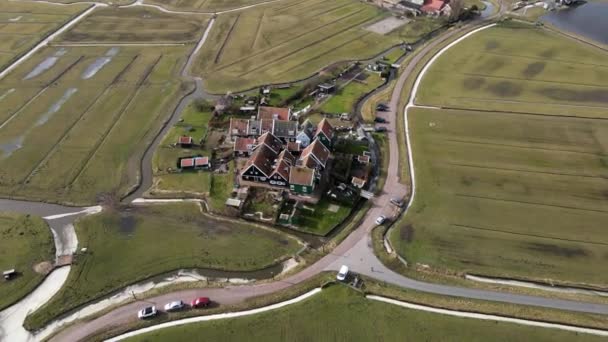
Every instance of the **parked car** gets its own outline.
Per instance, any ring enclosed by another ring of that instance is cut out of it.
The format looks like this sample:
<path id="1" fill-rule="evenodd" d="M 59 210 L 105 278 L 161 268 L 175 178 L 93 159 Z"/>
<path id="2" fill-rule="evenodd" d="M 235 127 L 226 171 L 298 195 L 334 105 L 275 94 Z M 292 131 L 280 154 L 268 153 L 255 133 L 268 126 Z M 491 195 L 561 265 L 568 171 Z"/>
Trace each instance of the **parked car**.
<path id="1" fill-rule="evenodd" d="M 387 120 L 381 117 L 377 117 L 373 120 L 377 123 L 386 123 L 387 121 Z"/>
<path id="2" fill-rule="evenodd" d="M 344 281 L 348 275 L 349 269 L 346 265 L 342 265 L 336 277 L 337 280 L 340 281 Z"/>
<path id="3" fill-rule="evenodd" d="M 138 318 L 140 319 L 144 319 L 153 317 L 157 315 L 157 311 L 155 306 L 150 306 L 143 309 L 138 312 Z"/>
<path id="4" fill-rule="evenodd" d="M 183 309 L 184 307 L 185 306 L 183 301 L 179 300 L 180 301 L 173 301 L 169 303 L 167 303 L 164 307 L 165 311 L 171 312 L 172 311 L 177 311 Z"/>
<path id="5" fill-rule="evenodd" d="M 378 217 L 375 222 L 377 225 L 381 225 L 386 221 L 386 217 L 382 215 Z"/>
<path id="6" fill-rule="evenodd" d="M 376 108 L 377 111 L 388 111 L 389 109 L 389 107 L 385 105 L 380 105 L 382 104 L 376 106 Z"/>
<path id="7" fill-rule="evenodd" d="M 388 131 L 387 127 L 380 126 L 376 126 L 375 128 L 375 132 L 386 132 Z"/>
<path id="8" fill-rule="evenodd" d="M 403 207 L 405 203 L 404 203 L 403 199 L 397 198 L 391 198 L 389 202 L 396 206 L 400 208 L 402 208 Z"/>
<path id="9" fill-rule="evenodd" d="M 207 307 L 210 303 L 210 299 L 207 297 L 199 297 L 191 302 L 191 306 L 194 308 L 196 308 Z"/>

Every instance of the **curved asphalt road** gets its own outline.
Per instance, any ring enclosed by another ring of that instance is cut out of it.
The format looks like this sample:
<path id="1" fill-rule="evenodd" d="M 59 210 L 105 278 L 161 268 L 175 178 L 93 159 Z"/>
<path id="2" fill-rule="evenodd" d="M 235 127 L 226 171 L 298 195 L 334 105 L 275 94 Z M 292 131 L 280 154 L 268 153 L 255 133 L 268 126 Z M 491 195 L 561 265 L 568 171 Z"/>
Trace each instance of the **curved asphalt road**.
<path id="1" fill-rule="evenodd" d="M 170 301 L 180 299 L 187 302 L 199 296 L 207 296 L 220 304 L 235 304 L 248 298 L 272 293 L 302 282 L 325 270 L 336 270 L 344 263 L 356 272 L 402 287 L 430 293 L 466 298 L 535 306 L 587 313 L 608 314 L 608 305 L 497 292 L 429 283 L 410 279 L 394 272 L 384 266 L 374 255 L 370 233 L 374 226 L 375 217 L 382 215 L 392 216 L 394 208 L 389 203 L 391 197 L 404 197 L 407 193 L 407 188 L 398 181 L 399 170 L 398 149 L 391 147 L 389 155 L 389 165 L 387 179 L 382 193 L 372 200 L 372 205 L 360 226 L 343 241 L 333 252 L 299 273 L 279 281 L 263 284 L 233 286 L 211 289 L 194 289 L 173 292 L 131 303 L 118 308 L 93 320 L 77 324 L 69 327 L 54 337 L 51 341 L 79 341 L 94 333 L 137 320 L 136 312 L 143 307 L 153 304 L 159 307 Z M 451 31 L 431 42 L 415 56 L 401 75 L 393 92 L 390 104 L 391 111 L 384 114 L 392 120 L 387 124 L 390 147 L 397 146 L 396 125 L 396 110 L 406 80 L 420 61 L 435 47 L 448 39 L 463 33 L 467 28 Z"/>

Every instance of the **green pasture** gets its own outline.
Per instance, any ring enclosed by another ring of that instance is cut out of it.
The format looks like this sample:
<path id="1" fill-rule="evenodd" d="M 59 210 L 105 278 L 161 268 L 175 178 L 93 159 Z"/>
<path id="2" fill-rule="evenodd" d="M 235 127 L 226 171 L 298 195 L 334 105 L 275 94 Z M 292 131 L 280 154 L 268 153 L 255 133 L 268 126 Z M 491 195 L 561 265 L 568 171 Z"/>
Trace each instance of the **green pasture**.
<path id="1" fill-rule="evenodd" d="M 188 1 L 178 0 L 145 0 L 145 3 L 148 3 L 162 6 L 165 8 L 184 11 L 201 12 L 212 12 L 228 10 L 251 5 L 259 4 L 269 1 L 267 0 L 192 0 Z"/>
<path id="2" fill-rule="evenodd" d="M 358 100 L 382 84 L 383 80 L 378 73 L 368 72 L 364 72 L 340 89 L 319 107 L 319 110 L 323 112 L 336 114 L 345 113 L 353 113 Z"/>
<path id="3" fill-rule="evenodd" d="M 297 251 L 298 245 L 296 241 L 288 237 L 247 224 L 218 221 L 202 215 L 197 204 L 185 203 L 168 205 L 157 205 L 129 208 L 120 212 L 108 210 L 96 215 L 83 218 L 77 222 L 76 227 L 80 247 L 87 247 L 87 252 L 76 255 L 67 282 L 51 300 L 40 309 L 28 317 L 26 325 L 29 329 L 39 328 L 53 318 L 74 308 L 123 288 L 128 285 L 165 273 L 185 268 L 206 268 L 235 271 L 259 270 L 274 264 L 280 258 Z"/>
<path id="4" fill-rule="evenodd" d="M 303 231 L 313 234 L 323 236 L 327 235 L 329 233 L 346 219 L 350 213 L 352 209 L 351 207 L 331 201 L 328 198 L 324 197 L 315 205 L 305 204 L 305 208 L 299 208 L 293 218 L 293 224 Z"/>
<path id="5" fill-rule="evenodd" d="M 18 276 L 9 281 L 0 280 L 0 311 L 16 302 L 34 290 L 37 285 L 43 281 L 45 274 L 34 271 L 34 266 L 42 262 L 54 263 L 55 247 L 51 232 L 45 221 L 41 218 L 32 216 L 0 212 L 0 272 L 12 269 L 18 271 Z"/>

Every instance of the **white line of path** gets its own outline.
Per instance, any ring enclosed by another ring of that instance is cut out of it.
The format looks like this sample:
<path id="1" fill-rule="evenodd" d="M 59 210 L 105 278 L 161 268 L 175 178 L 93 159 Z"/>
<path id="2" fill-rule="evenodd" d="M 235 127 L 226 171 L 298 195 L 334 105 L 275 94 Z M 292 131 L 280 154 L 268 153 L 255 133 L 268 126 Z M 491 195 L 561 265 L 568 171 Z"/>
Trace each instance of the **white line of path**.
<path id="1" fill-rule="evenodd" d="M 608 292 L 595 290 L 577 288 L 557 286 L 543 285 L 535 283 L 515 280 L 502 279 L 478 276 L 470 275 L 465 275 L 465 279 L 478 282 L 496 284 L 513 286 L 537 289 L 554 292 L 564 293 L 579 294 L 599 296 L 608 296 Z"/>
<path id="2" fill-rule="evenodd" d="M 476 33 L 496 25 L 497 24 L 490 24 L 474 30 L 457 39 L 444 47 L 430 59 L 420 72 L 415 81 L 407 104 L 404 110 L 404 126 L 406 137 L 406 141 L 408 153 L 408 161 L 411 180 L 411 195 L 408 202 L 405 213 L 402 215 L 405 215 L 413 202 L 415 196 L 416 184 L 414 163 L 408 118 L 408 110 L 417 106 L 414 103 L 416 98 L 419 86 L 426 73 L 433 63 L 446 51 L 463 40 Z"/>
<path id="3" fill-rule="evenodd" d="M 106 340 L 106 342 L 116 342 L 135 336 L 162 329 L 186 324 L 216 320 L 233 318 L 257 314 L 277 309 L 300 302 L 322 291 L 319 287 L 298 297 L 286 301 L 263 307 L 245 311 L 225 313 L 206 316 L 202 316 L 189 318 L 160 324 L 137 330 Z"/>
<path id="4" fill-rule="evenodd" d="M 366 298 L 403 307 L 410 309 L 458 317 L 505 322 L 523 325 L 538 327 L 564 330 L 573 332 L 591 334 L 601 336 L 608 336 L 608 331 L 596 329 L 579 327 L 560 324 L 542 322 L 501 316 L 475 313 L 450 310 L 431 307 L 410 303 L 373 295 L 368 295 Z"/>
<path id="5" fill-rule="evenodd" d="M 140 198 L 136 198 L 130 203 L 135 204 L 157 203 L 172 203 L 191 202 L 204 202 L 203 200 L 199 199 L 152 199 Z"/>
<path id="6" fill-rule="evenodd" d="M 52 215 L 43 217 L 44 219 L 49 220 L 57 219 L 70 216 L 82 214 L 84 213 L 88 215 L 98 213 L 102 211 L 102 207 L 100 206 L 94 206 L 90 207 L 87 207 L 83 210 L 81 211 L 68 213 Z"/>
<path id="7" fill-rule="evenodd" d="M 33 48 L 6 68 L 0 73 L 0 80 L 4 78 L 9 73 L 18 66 L 38 51 L 44 47 L 48 45 L 48 43 L 68 29 L 77 23 L 89 14 L 98 7 L 103 6 L 107 6 L 104 4 L 94 4 L 93 6 L 82 13 L 64 25 L 39 43 Z"/>
<path id="8" fill-rule="evenodd" d="M 110 46 L 112 47 L 117 46 L 141 46 L 145 47 L 156 46 L 185 46 L 187 43 L 58 43 L 56 44 L 52 44 L 52 46 L 57 47 L 96 47 L 103 46 L 101 47 Z"/>

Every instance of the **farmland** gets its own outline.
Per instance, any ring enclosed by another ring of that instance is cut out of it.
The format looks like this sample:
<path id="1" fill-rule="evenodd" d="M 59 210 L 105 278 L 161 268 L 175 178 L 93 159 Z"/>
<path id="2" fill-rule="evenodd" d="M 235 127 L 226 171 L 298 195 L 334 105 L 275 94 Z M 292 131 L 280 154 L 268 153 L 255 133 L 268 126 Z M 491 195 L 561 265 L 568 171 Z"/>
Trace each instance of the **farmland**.
<path id="1" fill-rule="evenodd" d="M 34 3 L 2 1 L 0 4 L 0 38 L 0 70 L 5 68 L 12 61 L 30 49 L 46 36 L 56 30 L 66 22 L 87 8 L 89 5 L 61 6 L 61 7 L 45 4 L 32 4 Z"/>
<path id="2" fill-rule="evenodd" d="M 412 207 L 405 219 L 393 233 L 390 240 L 409 262 L 425 264 L 437 269 L 450 269 L 461 272 L 574 284 L 606 286 L 607 278 L 602 271 L 608 251 L 605 229 L 608 219 L 608 206 L 606 202 L 608 167 L 606 161 L 608 143 L 607 98 L 602 97 L 608 82 L 604 76 L 606 55 L 532 27 L 510 24 L 483 31 L 455 46 L 440 57 L 424 79 L 416 104 L 445 107 L 441 109 L 411 108 L 409 116 L 416 173 L 417 193 Z M 516 46 L 527 46 L 526 52 L 517 50 Z M 596 75 L 589 70 L 593 64 Z M 559 99 L 553 96 L 563 94 Z"/>
<path id="3" fill-rule="evenodd" d="M 181 69 L 193 45 L 144 47 L 136 46 L 111 46 L 115 40 L 134 39 L 145 43 L 151 39 L 164 39 L 161 26 L 141 24 L 146 30 L 126 38 L 121 34 L 129 30 L 134 21 L 125 19 L 121 26 L 110 20 L 105 24 L 98 24 L 106 30 L 90 31 L 91 35 L 82 37 L 83 27 L 78 24 L 63 37 L 70 39 L 76 36 L 108 43 L 101 46 L 74 46 L 64 39 L 57 46 L 45 48 L 23 63 L 4 79 L 0 88 L 0 145 L 2 162 L 0 166 L 0 192 L 6 196 L 82 204 L 93 203 L 103 194 L 121 195 L 135 183 L 137 175 L 137 156 L 157 129 L 159 124 L 173 109 L 177 100 L 187 89 L 180 79 Z M 168 35 L 179 33 L 187 40 L 194 24 L 187 22 L 182 31 L 166 31 Z M 105 9 L 94 12 L 93 17 L 103 18 Z M 197 31 L 205 29 L 202 18 Z M 130 11 L 135 18 L 142 14 L 137 11 Z"/>
<path id="4" fill-rule="evenodd" d="M 159 5 L 171 9 L 184 11 L 205 12 L 211 12 L 228 10 L 240 7 L 252 5 L 261 4 L 269 0 L 191 0 L 187 1 L 181 0 L 145 0 L 145 3 Z"/>
<path id="5" fill-rule="evenodd" d="M 0 311 L 29 293 L 43 280 L 45 273 L 51 269 L 54 258 L 55 247 L 50 230 L 45 221 L 38 217 L 0 212 L 0 271 L 14 269 L 19 273 L 17 277 L 9 281 L 1 280 L 0 285 Z"/>
<path id="6" fill-rule="evenodd" d="M 298 244 L 291 238 L 243 223 L 227 223 L 202 216 L 198 204 L 184 204 L 158 205 L 131 208 L 121 212 L 106 211 L 97 215 L 86 217 L 77 222 L 76 229 L 80 246 L 87 248 L 87 252 L 76 256 L 77 261 L 72 267 L 67 282 L 52 300 L 28 318 L 28 326 L 38 327 L 44 322 L 73 308 L 122 288 L 127 285 L 158 275 L 184 268 L 208 268 L 235 271 L 245 271 L 262 269 L 275 263 L 277 259 L 296 252 Z"/>
<path id="7" fill-rule="evenodd" d="M 354 112 L 357 101 L 368 93 L 381 85 L 384 82 L 379 73 L 363 72 L 349 83 L 342 88 L 338 90 L 337 94 L 330 97 L 319 109 L 324 112 L 337 114 L 344 113 L 350 113 Z"/>
<path id="8" fill-rule="evenodd" d="M 287 82 L 306 77 L 331 64 L 339 61 L 369 58 L 402 41 L 401 30 L 384 36 L 364 29 L 367 25 L 384 18 L 388 14 L 374 6 L 351 0 L 324 1 L 308 0 L 283 2 L 218 16 L 210 35 L 207 47 L 200 55 L 195 66 L 195 71 L 206 79 L 206 86 L 210 92 L 217 93 L 241 90 L 268 83 Z M 421 28 L 411 40 L 416 40 L 429 30 Z"/>
<path id="9" fill-rule="evenodd" d="M 172 340 L 201 340 L 201 336 L 214 341 L 393 341 L 413 340 L 442 341 L 446 340 L 469 341 L 515 341 L 524 339 L 538 341 L 568 341 L 576 339 L 582 341 L 599 341 L 600 337 L 578 334 L 551 329 L 545 329 L 498 322 L 459 318 L 412 310 L 367 299 L 357 292 L 343 286 L 332 286 L 304 301 L 272 311 L 244 317 L 189 324 L 155 331 L 127 339 L 130 342 L 150 342 Z"/>

